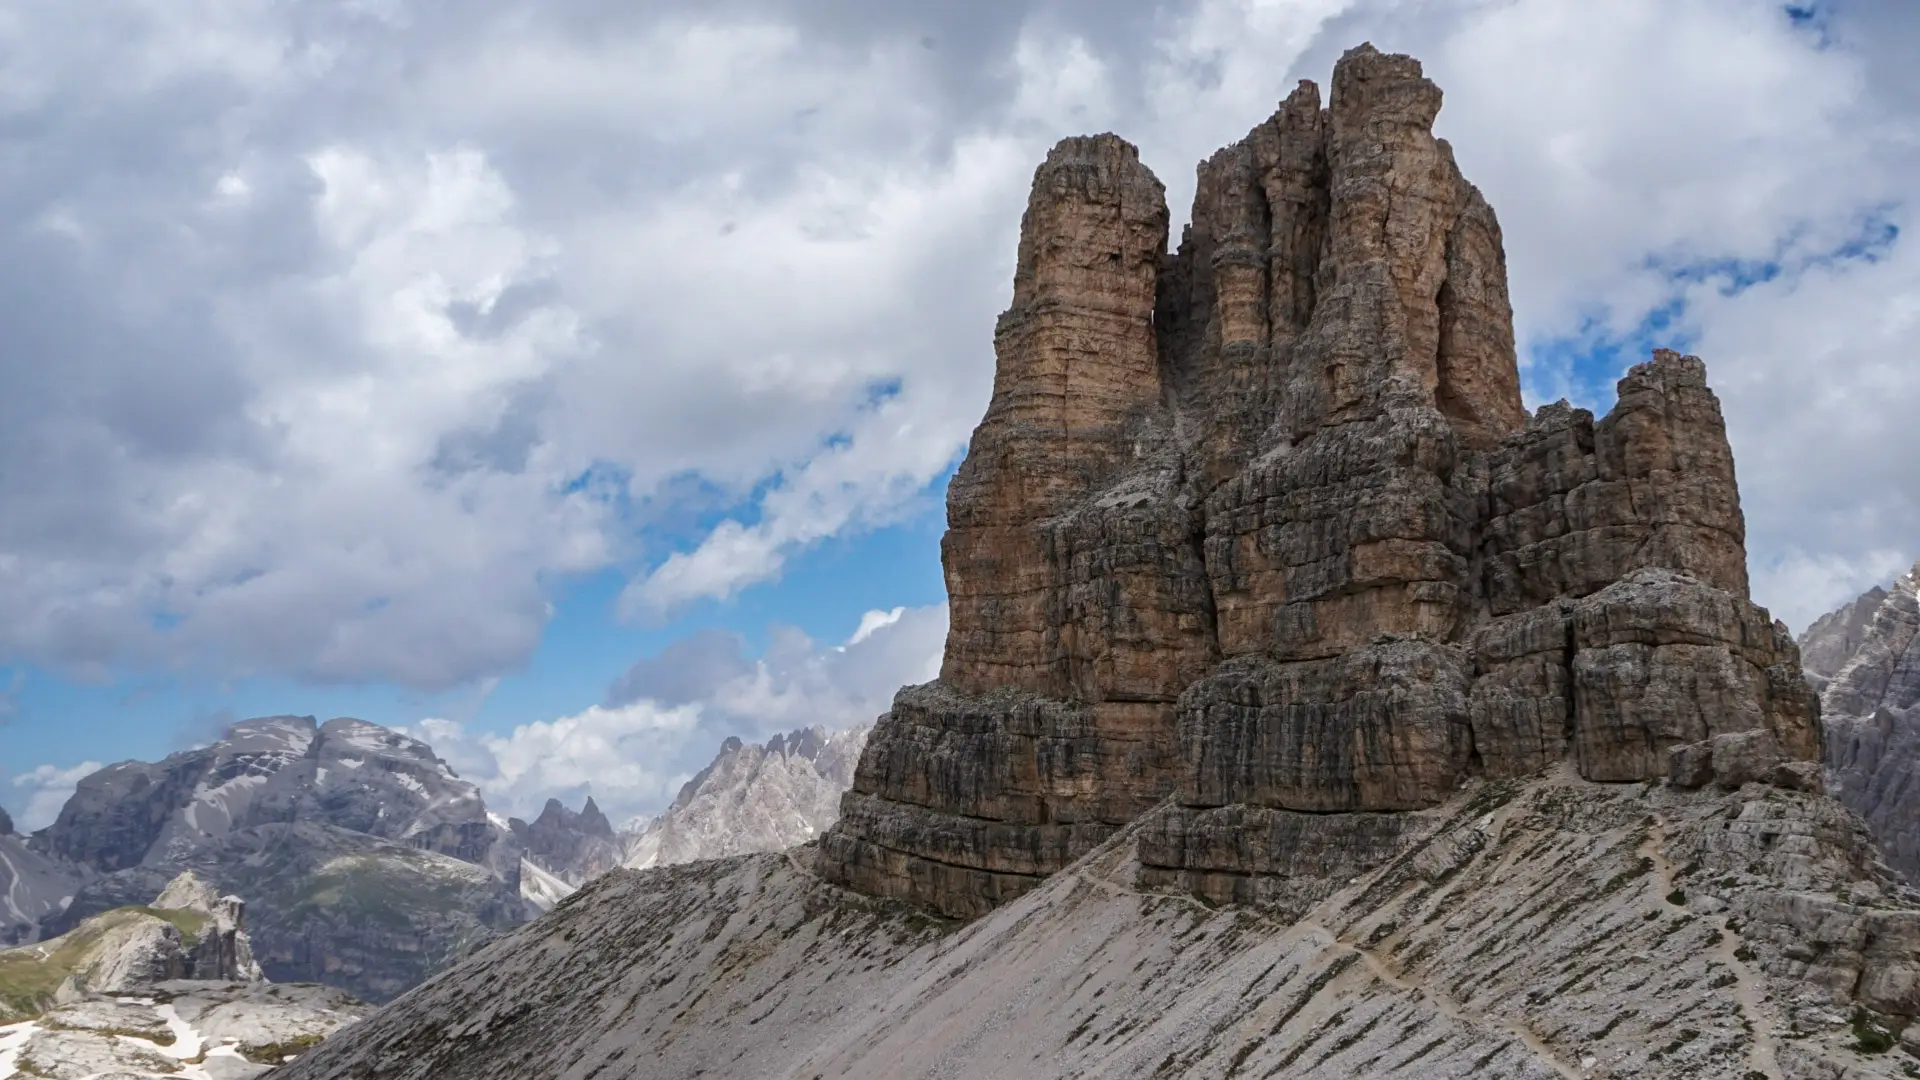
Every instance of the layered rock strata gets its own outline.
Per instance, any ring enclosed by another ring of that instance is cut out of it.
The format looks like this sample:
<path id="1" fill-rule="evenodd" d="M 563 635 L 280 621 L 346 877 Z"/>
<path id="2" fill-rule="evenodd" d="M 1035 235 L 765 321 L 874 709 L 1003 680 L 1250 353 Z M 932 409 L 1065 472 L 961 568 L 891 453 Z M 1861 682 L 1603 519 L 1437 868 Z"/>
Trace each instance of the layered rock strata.
<path id="1" fill-rule="evenodd" d="M 1168 1080 L 1172 1078 L 1319 1080 L 1873 1080 L 1909 1077 L 1919 1068 L 1920 898 L 1889 875 L 1856 819 L 1828 798 L 1754 784 L 1735 792 L 1594 784 L 1558 774 L 1524 781 L 1478 781 L 1438 808 L 1404 814 L 1397 857 L 1338 886 L 1301 916 L 1279 919 L 1247 906 L 1217 907 L 1139 885 L 1135 831 L 1156 827 L 1152 814 L 1010 904 L 962 928 L 824 885 L 784 852 L 603 876 L 547 917 L 497 942 L 292 1064 L 285 1080 L 647 1080 L 715 1076 L 797 1080 Z"/>
<path id="2" fill-rule="evenodd" d="M 1819 756 L 1818 709 L 1787 631 L 1748 601 L 1743 522 L 1724 425 L 1701 360 L 1662 350 L 1621 379 L 1616 407 L 1602 419 L 1559 402 L 1529 417 L 1521 405 L 1501 236 L 1494 213 L 1431 130 L 1442 97 L 1414 60 L 1361 47 L 1340 59 L 1327 104 L 1304 82 L 1268 121 L 1200 166 L 1191 226 L 1169 256 L 1163 190 L 1130 145 L 1112 135 L 1064 140 L 1038 169 L 1023 223 L 1011 306 L 997 324 L 994 396 L 950 488 L 943 558 L 953 619 L 939 681 L 903 691 L 875 729 L 819 863 L 828 880 L 972 917 L 1025 891 L 1164 799 L 1177 804 L 1141 841 L 1141 877 L 1227 898 L 1309 903 L 1327 889 L 1290 879 L 1310 863 L 1332 882 L 1393 844 L 1397 815 L 1439 805 L 1470 776 L 1519 777 L 1568 761 L 1583 779 L 1621 783 L 1667 776 L 1674 750 L 1752 730 L 1764 769 Z M 1377 820 L 1320 821 L 1329 812 L 1382 816 Z"/>

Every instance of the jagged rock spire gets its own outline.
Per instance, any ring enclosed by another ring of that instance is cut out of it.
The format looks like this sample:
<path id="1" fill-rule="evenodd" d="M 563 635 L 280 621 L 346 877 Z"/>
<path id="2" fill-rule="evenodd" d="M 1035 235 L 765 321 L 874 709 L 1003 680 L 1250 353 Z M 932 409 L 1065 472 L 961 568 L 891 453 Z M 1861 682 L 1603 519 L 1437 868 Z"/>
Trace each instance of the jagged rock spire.
<path id="1" fill-rule="evenodd" d="M 1361 46 L 1339 60 L 1325 109 L 1313 83 L 1301 83 L 1271 118 L 1200 166 L 1191 226 L 1169 256 L 1162 189 L 1130 145 L 1112 135 L 1064 140 L 1038 169 L 1022 229 L 1012 304 L 997 326 L 995 395 L 951 486 L 943 551 L 952 621 L 940 680 L 903 690 L 875 730 L 820 865 L 832 880 L 970 915 L 1019 893 L 1171 794 L 1182 806 L 1142 849 L 1143 873 L 1229 892 L 1287 862 L 1252 854 L 1246 835 L 1291 836 L 1285 814 L 1417 810 L 1444 801 L 1467 775 L 1522 776 L 1568 758 L 1590 780 L 1662 777 L 1671 749 L 1756 729 L 1773 757 L 1817 757 L 1817 720 L 1792 641 L 1747 599 L 1743 522 L 1723 423 L 1700 360 L 1662 351 L 1621 380 L 1618 406 L 1604 421 L 1560 403 L 1528 419 L 1521 404 L 1501 235 L 1494 213 L 1431 130 L 1442 96 L 1414 60 Z"/>

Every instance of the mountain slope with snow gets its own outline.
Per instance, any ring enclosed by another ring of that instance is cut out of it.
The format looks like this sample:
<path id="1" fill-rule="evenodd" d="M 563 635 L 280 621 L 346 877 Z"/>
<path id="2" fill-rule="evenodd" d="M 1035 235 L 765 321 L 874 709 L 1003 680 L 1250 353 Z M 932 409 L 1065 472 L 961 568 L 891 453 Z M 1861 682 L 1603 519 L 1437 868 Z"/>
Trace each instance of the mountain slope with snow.
<path id="1" fill-rule="evenodd" d="M 14 833 L 12 820 L 0 809 L 0 947 L 25 944 L 37 939 L 39 923 L 64 909 L 87 875 L 77 868 L 47 857 L 32 849 L 27 838 Z"/>
<path id="2" fill-rule="evenodd" d="M 406 990 L 483 941 L 522 922 L 536 911 L 520 898 L 520 850 L 507 829 L 496 825 L 475 785 L 458 777 L 426 744 L 360 719 L 275 716 L 235 723 L 216 743 L 150 763 L 129 760 L 84 777 L 52 825 L 23 842 L 0 840 L 0 861 L 15 882 L 34 881 L 22 906 L 35 908 L 41 937 L 64 933 L 91 915 L 142 902 L 181 870 L 192 869 L 225 891 L 255 898 L 254 932 L 261 964 L 276 981 L 322 981 L 376 1002 Z"/>

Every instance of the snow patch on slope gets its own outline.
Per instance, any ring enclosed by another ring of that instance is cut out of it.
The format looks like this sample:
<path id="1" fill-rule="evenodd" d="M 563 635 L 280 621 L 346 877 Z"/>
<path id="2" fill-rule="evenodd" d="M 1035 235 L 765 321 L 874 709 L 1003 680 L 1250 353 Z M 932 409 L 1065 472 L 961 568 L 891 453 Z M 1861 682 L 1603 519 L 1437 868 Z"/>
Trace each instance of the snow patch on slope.
<path id="1" fill-rule="evenodd" d="M 520 865 L 521 881 L 520 894 L 523 899 L 541 913 L 545 913 L 574 892 L 576 888 L 557 876 L 522 858 Z"/>

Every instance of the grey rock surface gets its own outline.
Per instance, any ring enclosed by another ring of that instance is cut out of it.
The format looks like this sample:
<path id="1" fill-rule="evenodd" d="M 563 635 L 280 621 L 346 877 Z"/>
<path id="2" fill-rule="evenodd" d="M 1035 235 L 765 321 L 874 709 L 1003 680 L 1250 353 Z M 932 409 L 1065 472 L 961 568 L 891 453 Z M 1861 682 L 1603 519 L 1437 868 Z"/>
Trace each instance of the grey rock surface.
<path id="1" fill-rule="evenodd" d="M 748 744 L 737 738 L 728 738 L 713 761 L 684 785 L 671 806 L 628 841 L 624 865 L 637 869 L 764 851 L 777 851 L 814 840 L 835 823 L 841 813 L 841 796 L 850 786 L 870 729 L 864 726 L 831 732 L 817 726 L 772 737 L 766 744 Z"/>
<path id="2" fill-rule="evenodd" d="M 550 915 L 485 949 L 285 1070 L 288 1080 L 520 1080 L 672 1080 L 693 1076 L 915 1080 L 1196 1077 L 1371 1078 L 1657 1078 L 1802 1080 L 1907 1076 L 1918 1060 L 1903 1051 L 1863 1053 L 1854 1020 L 1902 1031 L 1920 1008 L 1920 898 L 1885 868 L 1859 822 L 1827 797 L 1750 783 L 1734 791 L 1592 783 L 1563 766 L 1544 778 L 1473 783 L 1436 808 L 1399 813 L 1393 832 L 1372 835 L 1370 866 L 1296 864 L 1295 912 L 1213 904 L 1149 882 L 1137 855 L 1145 832 L 1170 828 L 1159 809 L 1031 890 L 965 927 L 822 883 L 800 851 L 611 874 L 590 884 Z"/>
<path id="3" fill-rule="evenodd" d="M 520 895 L 521 847 L 504 823 L 494 823 L 476 786 L 461 779 L 422 742 L 357 719 L 278 716 L 235 723 L 216 743 L 153 763 L 122 762 L 84 778 L 53 824 L 22 844 L 0 837 L 0 874 L 22 881 L 19 924 L 36 912 L 34 930 L 15 933 L 18 940 L 63 934 L 91 915 L 146 902 L 183 871 L 196 871 L 207 890 L 254 900 L 252 933 L 261 966 L 277 981 L 320 981 L 338 985 L 367 1000 L 384 1000 L 420 982 L 452 958 L 533 914 Z"/>
<path id="4" fill-rule="evenodd" d="M 531 824 L 519 818 L 509 819 L 509 829 L 527 861 L 575 887 L 621 864 L 623 846 L 612 825 L 589 795 L 581 811 L 572 811 L 556 799 L 549 799 L 538 817 Z"/>
<path id="5" fill-rule="evenodd" d="M 1817 619 L 1797 640 L 1801 651 L 1803 665 L 1812 683 L 1822 691 L 1864 644 L 1875 615 L 1888 596 L 1887 587 L 1875 586 L 1848 604 Z"/>
<path id="6" fill-rule="evenodd" d="M 486 940 L 525 921 L 527 913 L 517 885 L 507 886 L 486 867 L 438 853 L 331 826 L 299 822 L 237 829 L 156 866 L 139 866 L 100 876 L 80 889 L 68 909 L 48 926 L 55 933 L 92 914 L 145 902 L 165 886 L 176 869 L 192 869 L 224 893 L 246 896 L 254 959 L 274 982 L 321 982 L 345 989 L 364 1001 L 385 1001 L 405 991 Z"/>
<path id="7" fill-rule="evenodd" d="M 1875 589 L 1816 623 L 1802 638 L 1831 676 L 1821 697 L 1829 789 L 1866 820 L 1892 865 L 1911 880 L 1920 881 L 1920 598 L 1920 565 L 1887 589 Z M 1863 621 L 1862 612 L 1869 604 L 1872 610 Z"/>
<path id="8" fill-rule="evenodd" d="M 95 998 L 60 1006 L 32 1021 L 0 1025 L 0 1080 L 159 1080 L 241 1080 L 266 1074 L 369 1013 L 368 1007 L 336 989 L 314 985 L 271 985 L 255 982 L 224 983 L 191 980 L 164 982 L 145 988 L 143 995 Z"/>
<path id="9" fill-rule="evenodd" d="M 39 939 L 41 923 L 59 914 L 89 875 L 85 870 L 46 856 L 31 848 L 26 837 L 0 831 L 0 947 L 24 944 Z"/>

